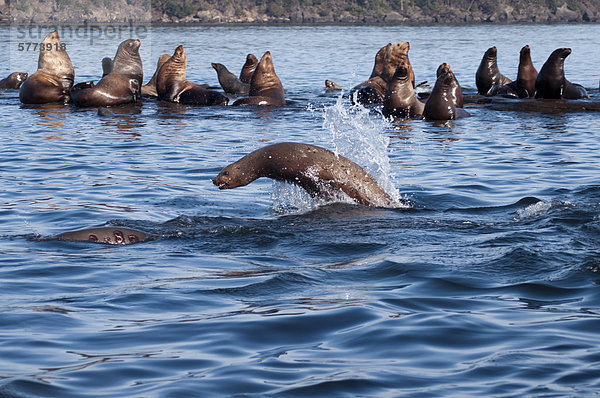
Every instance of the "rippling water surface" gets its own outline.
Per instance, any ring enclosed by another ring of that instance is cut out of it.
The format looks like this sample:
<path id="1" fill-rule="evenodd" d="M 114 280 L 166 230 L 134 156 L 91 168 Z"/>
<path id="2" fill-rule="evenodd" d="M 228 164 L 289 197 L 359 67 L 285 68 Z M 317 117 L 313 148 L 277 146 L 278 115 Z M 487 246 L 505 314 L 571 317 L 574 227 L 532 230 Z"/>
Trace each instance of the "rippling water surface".
<path id="1" fill-rule="evenodd" d="M 521 46 L 529 44 L 538 71 L 551 51 L 561 46 L 574 49 L 564 66 L 569 80 L 585 85 L 594 99 L 598 100 L 600 29 L 598 25 L 553 26 L 393 27 L 261 27 L 229 28 L 153 27 L 142 38 L 145 81 L 152 75 L 157 57 L 183 43 L 188 54 L 188 80 L 219 85 L 209 62 L 221 62 L 238 74 L 247 53 L 271 52 L 289 104 L 277 109 L 185 107 L 145 100 L 137 112 L 101 118 L 95 110 L 56 105 L 22 106 L 15 91 L 0 91 L 0 276 L 3 303 L 0 313 L 0 395 L 9 397 L 278 395 L 295 396 L 592 396 L 600 390 L 600 277 L 600 115 L 596 113 L 524 113 L 495 111 L 469 104 L 470 118 L 442 124 L 417 120 L 391 123 L 377 112 L 351 106 L 346 97 L 322 92 L 326 78 L 348 89 L 369 77 L 375 52 L 388 42 L 409 41 L 411 61 L 418 81 L 433 83 L 437 65 L 448 61 L 466 93 L 475 92 L 474 74 L 486 48 L 497 45 L 500 71 L 514 78 Z M 373 173 L 388 192 L 408 204 L 400 209 L 369 208 L 347 203 L 316 203 L 299 189 L 263 178 L 245 187 L 220 192 L 210 181 L 223 167 L 256 148 L 283 140 L 316 144 L 346 155 Z M 145 230 L 159 239 L 127 247 L 61 242 L 45 239 L 63 231 L 114 224 Z M 99 78 L 101 57 L 112 56 L 120 40 L 104 36 L 95 41 L 63 37 L 76 70 L 76 82 Z M 16 51 L 17 32 L 3 29 L 3 51 L 12 54 L 2 73 L 36 70 L 37 53 Z"/>

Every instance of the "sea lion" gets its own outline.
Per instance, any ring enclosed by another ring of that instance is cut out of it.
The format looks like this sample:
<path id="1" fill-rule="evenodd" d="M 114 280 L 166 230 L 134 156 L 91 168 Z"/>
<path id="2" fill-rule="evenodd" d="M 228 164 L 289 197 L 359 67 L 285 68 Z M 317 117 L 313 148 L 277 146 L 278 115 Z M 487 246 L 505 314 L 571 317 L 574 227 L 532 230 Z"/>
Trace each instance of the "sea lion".
<path id="1" fill-rule="evenodd" d="M 409 70 L 409 79 L 412 83 L 414 89 L 415 85 L 414 80 L 414 73 L 408 57 L 408 52 L 411 45 L 407 42 L 398 42 L 393 45 L 389 43 L 380 49 L 376 56 L 375 63 L 371 76 L 368 80 L 354 87 L 350 92 L 350 99 L 353 104 L 361 104 L 365 105 L 382 103 L 387 92 L 388 86 L 400 62 L 404 62 Z"/>
<path id="2" fill-rule="evenodd" d="M 234 102 L 233 106 L 245 105 L 249 104 L 256 105 L 285 105 L 285 93 L 281 82 L 275 71 L 271 54 L 268 50 L 262 57 L 257 66 L 250 83 L 249 97 L 240 99 Z"/>
<path id="3" fill-rule="evenodd" d="M 464 104 L 464 101 L 461 87 L 459 83 L 454 74 L 452 74 L 453 80 L 451 84 L 450 90 L 450 94 L 452 101 L 456 107 L 463 108 Z M 452 72 L 450 66 L 446 63 L 441 63 L 436 72 L 436 79 L 441 75 L 448 72 Z"/>
<path id="4" fill-rule="evenodd" d="M 244 186 L 261 177 L 266 177 L 298 185 L 314 197 L 334 198 L 337 194 L 344 193 L 357 203 L 369 206 L 392 207 L 398 207 L 398 203 L 380 187 L 374 178 L 361 167 L 343 156 L 337 155 L 328 150 L 314 145 L 285 142 L 266 146 L 243 157 L 239 160 L 227 166 L 213 179 L 213 183 L 221 189 L 228 189 Z"/>
<path id="5" fill-rule="evenodd" d="M 387 117 L 391 116 L 404 119 L 411 118 L 423 114 L 425 104 L 419 100 L 412 84 L 408 67 L 403 61 L 398 66 L 394 75 L 389 85 L 383 104 L 382 113 Z"/>
<path id="6" fill-rule="evenodd" d="M 113 61 L 111 58 L 107 57 L 106 57 L 102 59 L 102 65 L 103 73 L 102 77 L 103 77 L 110 73 L 113 69 Z"/>
<path id="7" fill-rule="evenodd" d="M 531 58 L 531 50 L 529 45 L 525 45 L 520 51 L 520 56 L 516 84 L 516 90 L 520 98 L 533 98 L 535 95 L 535 83 L 538 75 L 537 71 L 533 65 Z"/>
<path id="8" fill-rule="evenodd" d="M 454 120 L 461 117 L 470 116 L 469 113 L 462 108 L 455 106 L 452 97 L 452 92 L 455 82 L 455 78 L 452 71 L 443 73 L 438 77 L 430 95 L 425 104 L 424 111 L 424 117 L 428 120 Z"/>
<path id="9" fill-rule="evenodd" d="M 90 242 L 117 245 L 123 245 L 143 242 L 148 241 L 153 239 L 150 235 L 144 232 L 115 226 L 116 227 L 103 227 L 86 229 L 75 231 L 65 232 L 58 235 L 53 239 L 64 241 L 73 241 Z"/>
<path id="10" fill-rule="evenodd" d="M 495 46 L 488 49 L 485 53 L 476 72 L 476 85 L 478 89 L 478 94 L 483 95 L 490 95 L 490 89 L 496 85 L 503 85 L 511 83 L 512 80 L 501 74 L 497 65 L 497 50 Z"/>
<path id="11" fill-rule="evenodd" d="M 187 56 L 182 45 L 179 45 L 175 50 L 172 56 L 161 66 L 157 76 L 156 83 L 157 94 L 159 100 L 183 104 L 209 106 L 212 105 L 227 105 L 229 99 L 221 94 L 213 90 L 209 90 L 203 86 L 190 82 L 186 78 Z"/>
<path id="12" fill-rule="evenodd" d="M 238 95 L 241 94 L 248 94 L 250 87 L 250 83 L 246 83 L 242 82 L 239 78 L 229 71 L 223 64 L 217 63 L 211 63 L 211 65 L 216 71 L 218 76 L 218 80 L 225 93 Z"/>
<path id="13" fill-rule="evenodd" d="M 326 79 L 325 82 L 325 90 L 328 92 L 339 91 L 343 88 L 334 82 Z"/>
<path id="14" fill-rule="evenodd" d="M 27 78 L 29 73 L 19 72 L 13 72 L 8 76 L 0 81 L 0 89 L 19 89 L 20 87 Z"/>
<path id="15" fill-rule="evenodd" d="M 37 71 L 27 78 L 20 87 L 19 96 L 21 102 L 25 104 L 37 104 L 58 102 L 67 103 L 70 97 L 70 91 L 73 85 L 74 79 L 74 70 L 70 59 L 66 51 L 65 47 L 61 45 L 59 33 L 55 30 L 44 38 L 42 42 L 42 48 L 50 48 L 50 50 L 40 51 L 38 61 L 38 67 Z"/>
<path id="16" fill-rule="evenodd" d="M 588 97 L 587 92 L 583 86 L 569 82 L 565 77 L 564 72 L 564 62 L 566 58 L 571 52 L 571 48 L 560 48 L 553 51 L 539 72 L 535 82 L 535 89 L 536 91 L 535 98 L 554 99 L 558 99 L 562 98 L 569 99 L 579 99 Z"/>
<path id="17" fill-rule="evenodd" d="M 156 88 L 156 77 L 158 73 L 160 68 L 170 57 L 168 54 L 163 54 L 158 58 L 156 69 L 152 77 L 149 82 L 142 86 L 141 92 L 143 97 L 155 98 L 158 96 Z"/>
<path id="18" fill-rule="evenodd" d="M 77 88 L 71 91 L 71 98 L 74 105 L 81 107 L 88 107 L 113 106 L 140 101 L 141 97 L 141 88 L 143 76 L 142 62 L 139 54 L 140 40 L 125 40 L 119 45 L 115 56 L 113 60 L 113 67 L 111 72 L 105 76 L 96 84 L 92 87 L 87 87 Z"/>
<path id="19" fill-rule="evenodd" d="M 245 63 L 242 68 L 239 77 L 240 81 L 244 82 L 249 84 L 251 82 L 252 76 L 259 62 L 257 58 L 252 54 L 248 54 Z"/>

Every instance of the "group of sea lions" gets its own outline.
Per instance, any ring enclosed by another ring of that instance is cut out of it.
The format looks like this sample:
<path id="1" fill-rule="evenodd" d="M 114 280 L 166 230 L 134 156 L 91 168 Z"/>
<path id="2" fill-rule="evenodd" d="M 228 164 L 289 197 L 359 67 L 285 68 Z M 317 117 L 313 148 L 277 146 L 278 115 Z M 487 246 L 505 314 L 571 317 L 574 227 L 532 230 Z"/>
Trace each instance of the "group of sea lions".
<path id="1" fill-rule="evenodd" d="M 183 46 L 179 44 L 171 56 L 164 54 L 159 57 L 155 73 L 147 84 L 142 85 L 143 72 L 139 50 L 140 40 L 125 40 L 120 44 L 114 57 L 102 59 L 103 76 L 98 83 L 88 82 L 74 84 L 74 70 L 68 55 L 61 47 L 57 31 L 46 36 L 43 43 L 50 43 L 55 51 L 40 51 L 37 71 L 30 76 L 16 72 L 0 82 L 0 88 L 19 89 L 19 97 L 22 103 L 72 102 L 75 106 L 104 108 L 142 100 L 142 96 L 176 103 L 196 105 L 228 105 L 229 98 L 205 85 L 192 83 L 186 79 L 187 58 Z M 330 199 L 345 197 L 360 205 L 397 208 L 400 204 L 387 193 L 367 171 L 347 158 L 320 147 L 307 144 L 290 142 L 269 145 L 251 153 L 224 168 L 212 181 L 220 189 L 228 189 L 244 186 L 261 177 L 265 177 L 298 185 L 314 197 Z M 368 105 L 380 104 L 383 115 L 403 119 L 420 117 L 432 120 L 451 120 L 470 115 L 463 108 L 464 101 L 461 87 L 448 64 L 442 63 L 436 71 L 437 81 L 425 101 L 421 101 L 415 90 L 415 76 L 408 55 L 410 45 L 407 41 L 393 44 L 389 43 L 377 52 L 373 69 L 368 80 L 354 87 L 350 92 L 351 102 Z M 488 96 L 499 95 L 521 98 L 587 98 L 587 93 L 582 86 L 569 82 L 564 76 L 564 60 L 572 51 L 567 48 L 558 49 L 552 53 L 538 74 L 531 62 L 529 45 L 521 50 L 517 80 L 513 82 L 499 72 L 496 60 L 498 50 L 494 47 L 487 50 L 476 73 L 476 84 L 480 95 Z M 232 105 L 285 105 L 285 96 L 283 87 L 275 71 L 271 54 L 267 50 L 260 61 L 249 53 L 238 78 L 219 62 L 210 64 L 217 73 L 219 82 L 225 93 L 243 97 L 236 100 Z M 129 244 L 147 241 L 155 238 L 144 232 L 118 227 L 102 227 L 62 233 L 54 238 L 59 240 L 95 242 L 113 244 Z M 341 90 L 340 86 L 326 79 L 326 90 Z"/>
<path id="2" fill-rule="evenodd" d="M 501 74 L 497 65 L 497 47 L 491 47 L 485 53 L 475 75 L 478 94 L 488 96 L 500 95 L 517 98 L 558 99 L 579 99 L 588 98 L 588 94 L 585 88 L 578 84 L 571 83 L 564 75 L 564 61 L 571 52 L 571 48 L 558 48 L 552 52 L 538 74 L 531 60 L 531 48 L 526 44 L 520 51 L 518 70 L 515 82 Z"/>
<path id="3" fill-rule="evenodd" d="M 44 48 L 53 48 L 49 51 L 40 51 L 37 71 L 29 77 L 22 73 L 14 73 L 0 82 L 0 88 L 19 89 L 19 99 L 23 104 L 61 103 L 70 103 L 79 107 L 111 107 L 141 101 L 142 96 L 170 102 L 194 105 L 228 105 L 229 98 L 205 84 L 198 84 L 188 81 L 186 77 L 187 57 L 183 46 L 179 45 L 171 56 L 163 55 L 159 58 L 155 73 L 147 84 L 143 86 L 143 70 L 139 49 L 141 44 L 139 40 L 125 40 L 119 45 L 114 58 L 104 58 L 102 62 L 103 76 L 97 83 L 91 81 L 74 84 L 75 75 L 73 66 L 64 46 L 61 46 L 58 32 L 54 31 L 43 39 Z M 271 54 L 267 50 L 259 62 L 254 55 L 249 54 L 239 79 L 231 73 L 221 64 L 212 63 L 218 74 L 219 80 L 226 94 L 249 95 L 236 101 L 232 105 L 285 105 L 285 96 L 282 84 L 275 72 Z"/>

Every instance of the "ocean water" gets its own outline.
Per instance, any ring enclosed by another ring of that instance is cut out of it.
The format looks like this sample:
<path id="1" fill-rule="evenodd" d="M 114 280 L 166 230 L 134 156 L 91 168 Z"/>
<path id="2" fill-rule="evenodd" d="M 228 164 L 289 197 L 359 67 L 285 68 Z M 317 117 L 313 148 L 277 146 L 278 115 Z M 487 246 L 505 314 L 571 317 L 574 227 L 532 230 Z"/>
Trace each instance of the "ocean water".
<path id="1" fill-rule="evenodd" d="M 597 396 L 600 389 L 600 115 L 596 112 L 543 113 L 498 111 L 467 103 L 471 117 L 441 124 L 419 120 L 396 122 L 384 119 L 377 110 L 351 106 L 346 93 L 369 76 L 376 51 L 388 42 L 408 41 L 417 82 L 433 84 L 437 65 L 448 61 L 467 95 L 475 92 L 475 72 L 486 48 L 496 45 L 501 73 L 516 77 L 519 48 L 529 43 L 537 70 L 555 47 L 572 47 L 564 67 L 568 79 L 586 86 L 593 100 L 598 100 L 600 29 L 598 25 L 446 27 L 152 27 L 138 33 L 147 82 L 160 55 L 183 43 L 188 55 L 188 80 L 219 86 L 210 62 L 220 62 L 237 75 L 248 53 L 271 52 L 289 104 L 278 108 L 191 107 L 146 100 L 133 112 L 100 118 L 95 110 L 59 105 L 26 106 L 19 103 L 17 91 L 0 91 L 0 287 L 0 397 L 401 396 Z M 399 209 L 371 208 L 352 204 L 315 201 L 297 187 L 262 179 L 237 189 L 220 191 L 210 181 L 224 166 L 267 144 L 286 141 L 316 144 L 347 156 L 371 172 L 389 193 L 406 204 Z M 75 68 L 75 82 L 100 79 L 102 57 L 113 56 L 120 39 L 112 35 L 76 36 L 65 33 L 62 37 Z M 62 231 L 115 224 L 147 231 L 158 239 L 128 247 L 47 240 Z M 3 54 L 11 54 L 0 75 L 37 69 L 37 52 L 18 50 L 18 43 L 44 38 L 12 28 L 1 28 Z M 325 78 L 344 86 L 344 93 L 324 93 Z"/>

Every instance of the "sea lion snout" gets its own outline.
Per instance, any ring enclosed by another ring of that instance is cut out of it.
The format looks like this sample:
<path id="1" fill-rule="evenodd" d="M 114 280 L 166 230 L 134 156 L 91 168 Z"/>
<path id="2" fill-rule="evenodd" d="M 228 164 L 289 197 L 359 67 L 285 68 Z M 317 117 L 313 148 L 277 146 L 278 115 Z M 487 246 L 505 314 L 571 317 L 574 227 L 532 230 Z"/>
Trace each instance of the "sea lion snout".
<path id="1" fill-rule="evenodd" d="M 213 179 L 212 180 L 213 184 L 217 186 L 218 186 L 219 189 L 226 189 L 230 188 L 228 182 L 222 177 L 226 177 L 230 176 L 228 171 L 223 171 Z"/>

